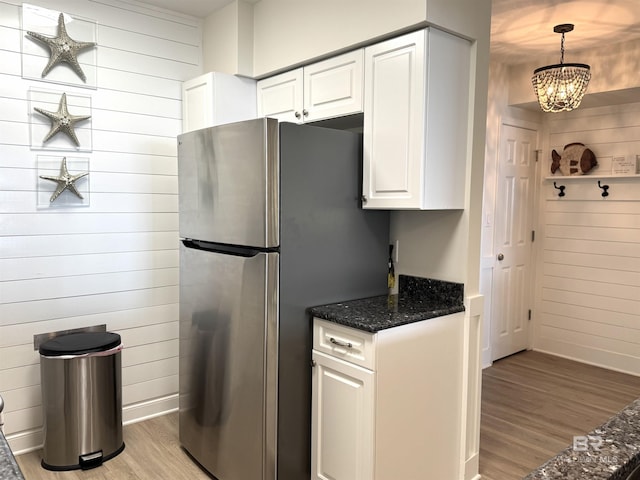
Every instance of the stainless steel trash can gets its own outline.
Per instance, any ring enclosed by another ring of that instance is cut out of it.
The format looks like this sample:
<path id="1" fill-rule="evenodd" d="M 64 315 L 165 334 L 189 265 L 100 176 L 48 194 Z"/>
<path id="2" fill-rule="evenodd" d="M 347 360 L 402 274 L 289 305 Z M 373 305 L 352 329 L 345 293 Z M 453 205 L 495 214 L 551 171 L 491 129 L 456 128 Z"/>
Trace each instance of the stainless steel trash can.
<path id="1" fill-rule="evenodd" d="M 41 465 L 46 469 L 55 471 L 93 468 L 118 455 L 124 448 L 122 429 L 121 366 L 121 340 L 118 334 L 107 332 L 86 332 L 61 335 L 45 342 L 39 346 L 43 413 L 44 441 Z"/>

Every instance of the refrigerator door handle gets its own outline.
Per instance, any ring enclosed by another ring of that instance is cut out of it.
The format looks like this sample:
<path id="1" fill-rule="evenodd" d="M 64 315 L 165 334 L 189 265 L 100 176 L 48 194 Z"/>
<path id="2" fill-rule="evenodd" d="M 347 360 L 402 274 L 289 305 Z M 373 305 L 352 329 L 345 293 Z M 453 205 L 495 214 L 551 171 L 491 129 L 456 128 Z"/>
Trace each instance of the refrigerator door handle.
<path id="1" fill-rule="evenodd" d="M 223 244 L 217 244 L 198 240 L 188 239 L 182 239 L 182 242 L 185 247 L 197 250 L 208 251 L 218 253 L 233 255 L 250 258 L 266 251 L 264 250 L 248 247 L 241 247 Z"/>

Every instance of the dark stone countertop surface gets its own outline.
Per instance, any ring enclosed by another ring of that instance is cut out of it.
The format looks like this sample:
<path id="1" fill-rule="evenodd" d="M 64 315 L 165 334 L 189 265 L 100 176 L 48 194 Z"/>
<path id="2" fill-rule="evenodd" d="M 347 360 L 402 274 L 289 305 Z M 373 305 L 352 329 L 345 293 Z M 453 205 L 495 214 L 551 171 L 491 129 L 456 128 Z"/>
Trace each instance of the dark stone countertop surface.
<path id="1" fill-rule="evenodd" d="M 330 321 L 350 327 L 374 333 L 389 328 L 464 311 L 462 284 L 402 275 L 399 275 L 399 295 L 385 295 L 319 306 L 309 308 L 310 313 L 315 317 Z"/>
<path id="2" fill-rule="evenodd" d="M 0 431 L 0 480 L 25 480 L 3 433 Z"/>
<path id="3" fill-rule="evenodd" d="M 524 480 L 626 480 L 630 473 L 640 465 L 640 398 L 628 405 L 602 425 L 586 435 L 575 440 L 573 444 L 526 476 Z"/>

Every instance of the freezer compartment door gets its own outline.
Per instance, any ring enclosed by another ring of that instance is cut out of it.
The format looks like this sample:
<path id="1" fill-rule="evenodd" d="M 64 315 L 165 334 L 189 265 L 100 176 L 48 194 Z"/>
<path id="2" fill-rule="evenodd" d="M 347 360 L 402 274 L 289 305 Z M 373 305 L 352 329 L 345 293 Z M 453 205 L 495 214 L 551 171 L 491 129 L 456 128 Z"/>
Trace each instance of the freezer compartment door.
<path id="1" fill-rule="evenodd" d="M 253 256 L 232 255 L 190 248 L 180 245 L 180 282 L 179 427 L 181 444 L 200 463 L 219 480 L 275 480 L 276 436 L 277 351 L 278 313 L 277 309 L 279 257 L 277 253 L 259 253 Z"/>
<path id="2" fill-rule="evenodd" d="M 178 137 L 179 209 L 179 228 L 181 237 L 218 243 L 259 247 L 275 247 L 279 245 L 278 203 L 279 199 L 278 122 L 273 119 L 261 118 L 188 132 Z"/>

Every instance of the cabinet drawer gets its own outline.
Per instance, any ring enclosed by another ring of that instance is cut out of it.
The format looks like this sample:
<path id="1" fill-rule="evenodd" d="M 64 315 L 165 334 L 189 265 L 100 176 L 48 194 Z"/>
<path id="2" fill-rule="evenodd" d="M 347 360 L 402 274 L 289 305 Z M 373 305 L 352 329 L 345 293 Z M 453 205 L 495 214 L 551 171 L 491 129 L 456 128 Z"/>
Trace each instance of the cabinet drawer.
<path id="1" fill-rule="evenodd" d="M 375 371 L 375 361 L 374 356 L 375 338 L 375 334 L 347 327 L 320 319 L 314 317 L 313 349 Z"/>

